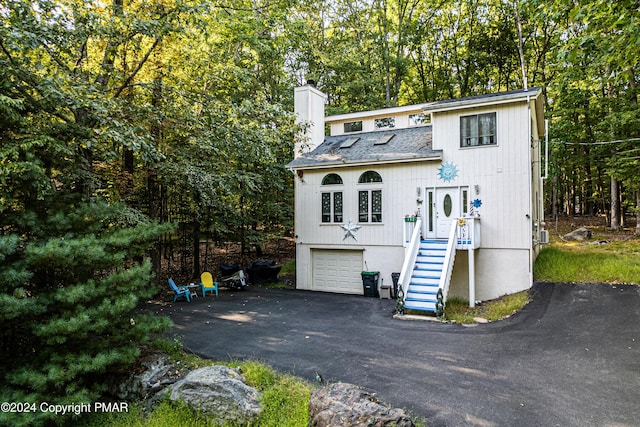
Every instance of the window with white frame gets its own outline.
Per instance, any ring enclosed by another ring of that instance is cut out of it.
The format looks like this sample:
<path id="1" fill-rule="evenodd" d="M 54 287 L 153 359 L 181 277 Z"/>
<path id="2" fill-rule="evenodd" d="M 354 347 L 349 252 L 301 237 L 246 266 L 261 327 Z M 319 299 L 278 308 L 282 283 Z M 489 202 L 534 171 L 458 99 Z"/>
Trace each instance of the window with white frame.
<path id="1" fill-rule="evenodd" d="M 362 121 L 355 121 L 353 122 L 347 122 L 343 124 L 345 133 L 355 132 L 359 132 L 363 130 L 363 125 Z"/>
<path id="2" fill-rule="evenodd" d="M 431 123 L 431 116 L 424 113 L 416 113 L 414 114 L 410 114 L 409 117 L 409 126 L 417 126 L 429 124 Z"/>
<path id="3" fill-rule="evenodd" d="M 460 117 L 460 147 L 471 147 L 478 146 L 497 145 L 496 130 L 496 112 L 480 114 Z"/>
<path id="4" fill-rule="evenodd" d="M 384 118 L 378 118 L 374 120 L 374 125 L 376 130 L 385 129 L 390 129 L 395 127 L 395 118 L 393 117 L 388 117 Z"/>
<path id="5" fill-rule="evenodd" d="M 322 181 L 322 187 L 327 186 L 325 191 L 321 191 L 321 219 L 322 223 L 339 223 L 343 222 L 343 193 L 341 188 L 332 189 L 331 186 L 339 186 L 343 184 L 342 178 L 338 174 L 332 173 L 325 176 Z"/>
<path id="6" fill-rule="evenodd" d="M 380 187 L 382 183 L 382 179 L 378 172 L 372 171 L 367 171 L 360 176 L 358 183 L 363 185 L 358 192 L 358 221 L 361 223 L 382 223 L 382 190 Z M 372 188 L 365 188 L 367 187 L 374 187 Z"/>

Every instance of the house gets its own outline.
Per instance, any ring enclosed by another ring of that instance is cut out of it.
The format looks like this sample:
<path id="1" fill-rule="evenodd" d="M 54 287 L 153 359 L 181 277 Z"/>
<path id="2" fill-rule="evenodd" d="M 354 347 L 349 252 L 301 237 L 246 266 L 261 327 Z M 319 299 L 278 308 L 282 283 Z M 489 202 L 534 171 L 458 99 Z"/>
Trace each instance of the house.
<path id="1" fill-rule="evenodd" d="M 297 145 L 295 158 L 287 166 L 295 173 L 295 220 L 297 288 L 302 289 L 351 294 L 364 294 L 362 271 L 379 272 L 379 285 L 390 285 L 395 272 L 407 308 L 431 311 L 450 294 L 468 298 L 471 304 L 527 289 L 532 285 L 534 260 L 546 236 L 543 220 L 541 148 L 545 131 L 542 89 L 536 88 L 324 117 L 325 95 L 312 85 L 295 89 L 295 111 L 299 120 L 308 124 L 306 140 Z"/>

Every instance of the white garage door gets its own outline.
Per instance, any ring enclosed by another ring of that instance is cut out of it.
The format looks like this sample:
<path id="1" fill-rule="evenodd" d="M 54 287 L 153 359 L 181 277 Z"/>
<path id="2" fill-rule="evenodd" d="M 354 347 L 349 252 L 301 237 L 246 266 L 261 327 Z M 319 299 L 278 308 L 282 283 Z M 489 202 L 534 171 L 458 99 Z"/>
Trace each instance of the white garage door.
<path id="1" fill-rule="evenodd" d="M 312 289 L 316 291 L 355 294 L 363 294 L 363 290 L 361 274 L 363 262 L 363 256 L 362 251 L 346 250 L 324 250 L 314 249 L 312 253 L 313 283 Z"/>

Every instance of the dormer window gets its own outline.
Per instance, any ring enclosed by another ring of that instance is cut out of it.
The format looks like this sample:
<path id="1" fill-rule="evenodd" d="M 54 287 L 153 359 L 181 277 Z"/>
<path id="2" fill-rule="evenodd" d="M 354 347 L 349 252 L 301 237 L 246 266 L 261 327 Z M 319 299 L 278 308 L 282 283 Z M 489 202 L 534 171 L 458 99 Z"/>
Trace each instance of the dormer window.
<path id="1" fill-rule="evenodd" d="M 357 121 L 353 122 L 348 122 L 344 123 L 344 131 L 345 133 L 356 132 L 362 131 L 363 127 L 362 125 L 362 121 Z"/>
<path id="2" fill-rule="evenodd" d="M 384 129 L 390 129 L 395 127 L 395 118 L 393 117 L 388 117 L 384 118 L 379 118 L 374 120 L 375 129 L 377 130 Z"/>
<path id="3" fill-rule="evenodd" d="M 415 114 L 410 114 L 409 117 L 409 126 L 419 126 L 429 124 L 431 123 L 431 116 L 424 113 L 417 113 Z"/>

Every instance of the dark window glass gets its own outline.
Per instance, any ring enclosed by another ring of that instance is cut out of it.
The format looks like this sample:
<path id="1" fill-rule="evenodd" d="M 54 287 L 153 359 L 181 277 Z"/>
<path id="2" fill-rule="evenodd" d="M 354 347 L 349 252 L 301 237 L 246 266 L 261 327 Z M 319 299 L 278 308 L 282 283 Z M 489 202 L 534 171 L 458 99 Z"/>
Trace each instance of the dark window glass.
<path id="1" fill-rule="evenodd" d="M 359 191 L 359 222 L 369 222 L 369 191 Z"/>
<path id="2" fill-rule="evenodd" d="M 343 184 L 342 178 L 337 174 L 333 173 L 332 173 L 325 176 L 322 181 L 322 185 L 328 185 Z"/>
<path id="3" fill-rule="evenodd" d="M 450 195 L 446 194 L 443 201 L 443 208 L 445 216 L 448 217 L 451 215 L 452 211 L 452 199 Z"/>
<path id="4" fill-rule="evenodd" d="M 460 134 L 461 138 L 460 145 L 462 147 L 468 147 L 484 145 L 497 145 L 496 134 L 496 112 L 493 113 L 480 114 L 478 115 L 464 116 L 460 118 Z"/>
<path id="5" fill-rule="evenodd" d="M 433 192 L 429 190 L 428 197 L 428 205 L 429 225 L 429 230 L 431 233 L 434 229 L 434 219 L 433 198 Z"/>
<path id="6" fill-rule="evenodd" d="M 378 183 L 382 182 L 382 179 L 378 172 L 372 171 L 367 171 L 362 174 L 359 178 L 359 183 L 371 183 L 378 182 Z"/>
<path id="7" fill-rule="evenodd" d="M 343 222 L 343 214 L 342 216 L 343 208 L 343 197 L 342 192 L 335 192 L 333 193 L 334 199 L 334 211 L 333 209 L 334 217 L 334 222 Z"/>
<path id="8" fill-rule="evenodd" d="M 382 190 L 372 190 L 371 193 L 371 200 L 372 198 L 371 207 L 371 222 L 382 222 Z"/>
<path id="9" fill-rule="evenodd" d="M 331 193 L 322 193 L 322 222 L 325 223 L 331 222 Z"/>
<path id="10" fill-rule="evenodd" d="M 354 122 L 350 122 L 344 123 L 344 131 L 345 133 L 352 132 L 362 131 L 362 121 L 358 121 Z"/>

